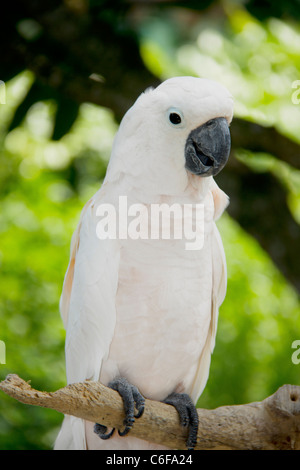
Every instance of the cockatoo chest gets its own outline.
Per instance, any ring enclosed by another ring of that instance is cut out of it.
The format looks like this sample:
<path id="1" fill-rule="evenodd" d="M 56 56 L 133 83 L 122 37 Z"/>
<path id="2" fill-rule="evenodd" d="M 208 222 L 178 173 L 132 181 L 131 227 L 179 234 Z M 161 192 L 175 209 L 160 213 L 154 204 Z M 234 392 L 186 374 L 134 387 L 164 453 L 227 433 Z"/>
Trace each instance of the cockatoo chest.
<path id="1" fill-rule="evenodd" d="M 111 366 L 112 374 L 119 374 L 124 376 L 131 382 L 137 385 L 145 396 L 155 399 L 162 399 L 176 388 L 186 390 L 206 340 L 211 316 L 212 269 L 210 232 L 212 220 L 212 207 L 210 198 L 205 204 L 204 218 L 198 220 L 198 245 L 194 245 L 195 249 L 187 249 L 189 241 L 184 236 L 180 239 L 130 239 L 122 240 L 119 280 L 116 301 L 117 316 L 114 337 L 111 344 L 108 362 L 103 364 L 103 368 Z M 195 211 L 190 211 L 190 217 L 195 218 Z"/>

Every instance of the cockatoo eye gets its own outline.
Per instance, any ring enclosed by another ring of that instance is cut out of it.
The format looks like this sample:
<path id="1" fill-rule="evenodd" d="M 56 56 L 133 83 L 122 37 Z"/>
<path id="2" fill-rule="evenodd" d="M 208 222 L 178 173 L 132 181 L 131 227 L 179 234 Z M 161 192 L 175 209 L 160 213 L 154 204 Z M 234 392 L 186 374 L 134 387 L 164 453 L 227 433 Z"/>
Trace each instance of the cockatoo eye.
<path id="1" fill-rule="evenodd" d="M 170 108 L 168 111 L 168 117 L 169 121 L 172 125 L 177 126 L 181 125 L 183 121 L 183 114 L 178 109 L 174 108 Z"/>
<path id="2" fill-rule="evenodd" d="M 170 112 L 169 118 L 170 122 L 175 125 L 177 125 L 181 123 L 181 116 L 178 114 L 174 112 L 172 112 L 171 114 Z"/>

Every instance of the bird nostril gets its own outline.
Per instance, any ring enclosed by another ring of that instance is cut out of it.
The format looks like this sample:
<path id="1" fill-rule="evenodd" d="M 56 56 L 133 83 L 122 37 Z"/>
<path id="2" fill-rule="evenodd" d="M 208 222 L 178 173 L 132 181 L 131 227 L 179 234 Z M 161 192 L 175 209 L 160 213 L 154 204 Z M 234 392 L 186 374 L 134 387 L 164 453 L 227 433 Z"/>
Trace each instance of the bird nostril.
<path id="1" fill-rule="evenodd" d="M 215 125 L 215 121 L 213 120 L 209 120 L 206 124 L 207 126 L 212 127 Z"/>

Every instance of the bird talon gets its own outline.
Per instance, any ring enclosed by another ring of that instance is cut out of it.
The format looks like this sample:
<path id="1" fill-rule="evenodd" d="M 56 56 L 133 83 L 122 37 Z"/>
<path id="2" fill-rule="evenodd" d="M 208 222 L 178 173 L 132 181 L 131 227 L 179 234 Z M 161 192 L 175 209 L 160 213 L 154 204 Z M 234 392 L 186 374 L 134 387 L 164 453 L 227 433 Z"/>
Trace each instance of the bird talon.
<path id="1" fill-rule="evenodd" d="M 135 386 L 130 384 L 125 378 L 119 377 L 110 382 L 108 386 L 119 393 L 123 401 L 125 414 L 124 425 L 125 427 L 122 431 L 118 430 L 119 436 L 124 436 L 128 434 L 134 424 L 135 418 L 137 419 L 141 417 L 144 411 L 144 406 L 145 402 L 144 398 L 139 391 Z M 107 428 L 103 426 L 96 423 L 94 430 L 99 436 L 102 439 L 109 439 L 115 430 L 105 435 Z M 134 411 L 135 407 L 138 413 L 134 416 Z"/>
<path id="2" fill-rule="evenodd" d="M 133 416 L 137 419 L 141 417 L 143 415 L 145 407 L 145 401 L 141 395 L 139 393 L 139 396 L 134 396 L 134 398 L 136 401 L 135 405 L 137 412 L 138 413 Z"/>
<path id="3" fill-rule="evenodd" d="M 110 438 L 114 434 L 115 428 L 111 428 L 113 429 L 108 433 L 106 433 L 107 429 L 107 427 L 102 425 L 98 423 L 95 423 L 94 427 L 94 431 L 102 440 L 106 440 Z"/>
<path id="4" fill-rule="evenodd" d="M 144 406 L 142 409 L 138 410 L 138 413 L 133 416 L 137 419 L 139 418 L 143 415 L 144 411 Z"/>
<path id="5" fill-rule="evenodd" d="M 125 426 L 124 430 L 122 431 L 118 430 L 119 437 L 120 436 L 122 437 L 128 434 L 132 427 L 133 426 Z"/>
<path id="6" fill-rule="evenodd" d="M 187 394 L 171 393 L 163 402 L 171 405 L 175 407 L 179 415 L 181 427 L 189 427 L 189 431 L 188 438 L 186 442 L 187 448 L 189 450 L 193 450 L 195 447 L 197 442 L 198 422 L 198 416 L 197 411 L 190 397 Z"/>

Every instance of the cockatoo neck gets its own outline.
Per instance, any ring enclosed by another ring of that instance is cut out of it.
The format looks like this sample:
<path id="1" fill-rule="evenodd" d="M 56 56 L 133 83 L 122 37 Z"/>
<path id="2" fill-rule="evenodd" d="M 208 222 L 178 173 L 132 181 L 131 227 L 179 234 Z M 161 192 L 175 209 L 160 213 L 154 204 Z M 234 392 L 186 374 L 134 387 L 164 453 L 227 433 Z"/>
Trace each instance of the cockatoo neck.
<path id="1" fill-rule="evenodd" d="M 119 190 L 121 195 L 127 195 L 129 196 L 133 194 L 137 202 L 146 204 L 159 203 L 163 201 L 172 203 L 177 202 L 182 203 L 186 202 L 197 203 L 203 202 L 210 188 L 212 177 L 207 177 L 203 178 L 189 173 L 187 171 L 185 182 L 185 184 L 179 184 L 183 182 L 177 181 L 177 186 L 158 184 L 163 182 L 157 181 L 153 184 L 140 185 L 140 178 L 133 178 L 128 175 L 123 174 L 119 181 Z"/>
<path id="2" fill-rule="evenodd" d="M 157 155 L 149 150 L 132 148 L 129 150 L 127 142 L 127 154 L 129 158 L 125 159 L 122 154 L 118 154 L 118 150 L 112 153 L 112 157 L 109 163 L 105 180 L 106 183 L 118 183 L 120 194 L 124 195 L 135 190 L 141 200 L 146 203 L 156 201 L 162 197 L 169 197 L 175 200 L 178 198 L 189 198 L 195 200 L 203 200 L 207 193 L 210 185 L 211 177 L 202 177 L 191 173 L 184 168 L 185 163 L 184 156 L 179 153 L 170 154 L 161 156 L 159 162 Z M 124 150 L 124 145 L 120 147 Z"/>

